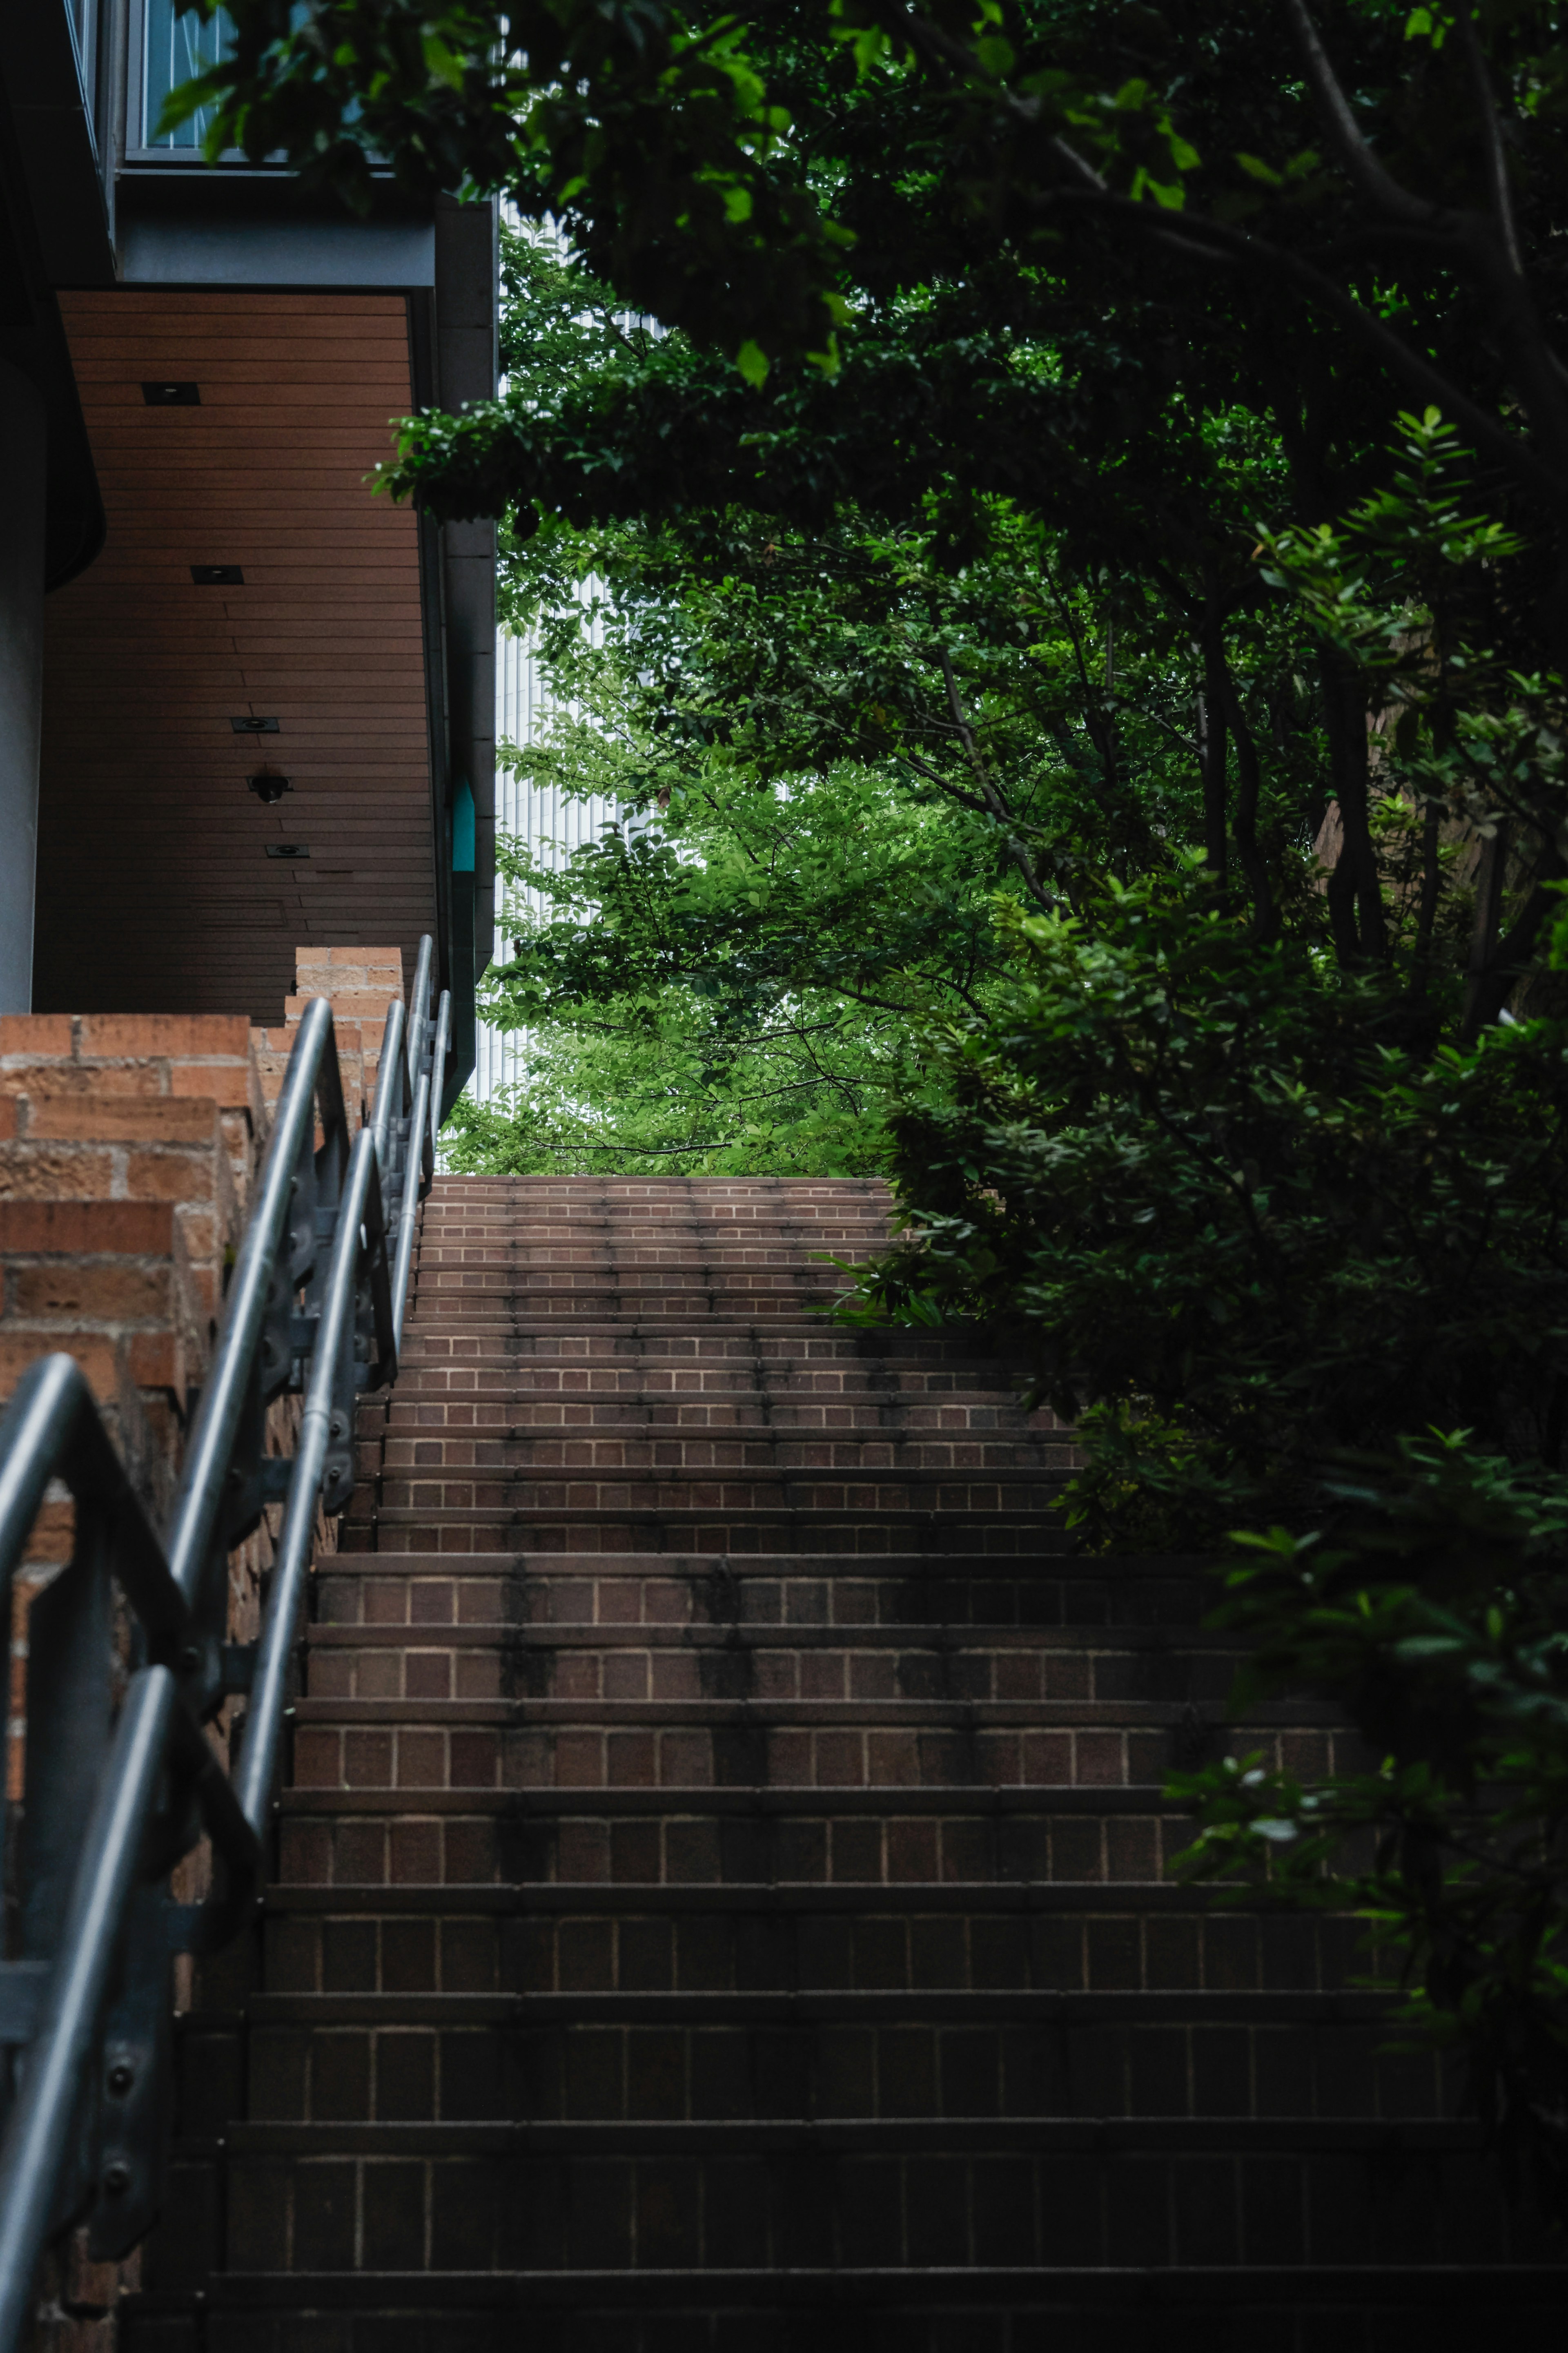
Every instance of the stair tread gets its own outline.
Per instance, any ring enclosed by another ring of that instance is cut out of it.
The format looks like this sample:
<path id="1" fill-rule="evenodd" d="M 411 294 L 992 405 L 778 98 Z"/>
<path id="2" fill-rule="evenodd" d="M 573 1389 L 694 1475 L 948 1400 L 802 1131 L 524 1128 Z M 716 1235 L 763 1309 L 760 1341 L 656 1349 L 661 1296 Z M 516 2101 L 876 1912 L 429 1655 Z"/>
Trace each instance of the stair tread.
<path id="1" fill-rule="evenodd" d="M 522 1548 L 507 1551 L 422 1549 L 389 1554 L 342 1551 L 320 1554 L 315 1563 L 318 1575 L 344 1571 L 381 1575 L 495 1574 L 503 1569 L 536 1574 L 566 1570 L 707 1576 L 733 1566 L 728 1556 L 709 1553 L 585 1548 L 567 1554 Z M 819 1579 L 837 1559 L 843 1561 L 847 1574 L 864 1577 L 869 1566 L 883 1575 L 921 1578 L 939 1567 L 943 1572 L 974 1567 L 999 1573 L 1018 1568 L 1017 1557 L 958 1549 L 945 1554 L 889 1551 L 873 1556 L 828 1552 L 819 1555 L 759 1552 L 738 1556 L 737 1576 L 781 1575 L 791 1567 Z M 1122 1555 L 1091 1558 L 1066 1550 L 1048 1556 L 1052 1574 L 1074 1574 L 1091 1584 L 1110 1576 L 1159 1576 L 1189 1579 L 1208 1572 L 1208 1556 Z"/>
<path id="2" fill-rule="evenodd" d="M 546 1818 L 560 1814 L 689 1817 L 918 1815 L 980 1816 L 1047 1812 L 1063 1815 L 1184 1815 L 1181 1804 L 1164 1798 L 1159 1784 L 1071 1784 L 811 1785 L 531 1786 L 515 1788 L 285 1788 L 278 1800 L 282 1813 L 339 1813 L 500 1812 Z"/>
<path id="3" fill-rule="evenodd" d="M 651 1699 L 584 1698 L 449 1699 L 300 1699 L 294 1707 L 300 1725 L 515 1726 L 525 1725 L 706 1725 L 753 1721 L 841 1726 L 863 1722 L 882 1728 L 897 1725 L 1110 1725 L 1124 1726 L 1176 1725 L 1185 1719 L 1190 1703 L 1184 1700 L 798 1699 L 764 1697 Z M 1343 1720 L 1339 1711 L 1324 1702 L 1262 1702 L 1248 1707 L 1237 1728 L 1257 1725 L 1334 1725 Z"/>
<path id="4" fill-rule="evenodd" d="M 1339 2304 L 1375 2293 L 1396 2309 L 1437 2306 L 1482 2311 L 1562 2295 L 1564 2266 L 1560 2263 L 1458 2264 L 1197 2265 L 751 2267 L 457 2272 L 233 2273 L 216 2275 L 209 2289 L 144 2289 L 121 2305 L 125 2313 L 182 2314 L 197 2310 L 516 2310 L 520 2315 L 563 2306 L 596 2313 L 616 2306 L 846 2306 L 893 2310 L 907 2298 L 912 2305 L 991 2303 L 1053 2311 L 1064 2307 L 1186 2309 L 1207 2303 L 1289 2308 L 1298 2304 Z"/>
<path id="5" fill-rule="evenodd" d="M 1210 1631 L 1150 1628 L 1026 1626 L 974 1622 L 955 1630 L 941 1624 L 840 1623 L 796 1626 L 744 1618 L 728 1621 L 646 1624 L 547 1620 L 475 1621 L 451 1626 L 311 1624 L 305 1635 L 310 1649 L 501 1648 L 545 1653 L 561 1649 L 733 1650 L 738 1640 L 744 1650 L 782 1648 L 929 1651 L 959 1658 L 984 1649 L 1057 1651 L 1118 1649 L 1176 1657 L 1189 1652 L 1226 1656 L 1241 1654 L 1245 1647 L 1238 1637 Z"/>
<path id="6" fill-rule="evenodd" d="M 1227 1914 L 1271 1914 L 1274 1909 L 1264 1894 L 1249 1899 L 1233 1890 L 1156 1881 L 771 1882 L 499 1882 L 331 1885 L 273 1883 L 265 1892 L 267 1913 L 459 1916 L 583 1914 L 800 1913 L 918 1915 L 986 1912 L 1194 1913 L 1222 1900 Z"/>
<path id="7" fill-rule="evenodd" d="M 1300 2154 L 1387 2148 L 1479 2150 L 1484 2145 L 1484 2129 L 1472 2120 L 1284 2117 L 1057 2116 L 916 2117 L 605 2119 L 325 2123 L 234 2120 L 222 2137 L 229 2153 L 461 2154 L 573 2147 L 617 2155 L 677 2153 L 702 2145 L 733 2153 L 819 2147 L 952 2153 L 967 2150 L 1088 2151 L 1101 2147 L 1190 2153 L 1243 2146 Z"/>
<path id="8" fill-rule="evenodd" d="M 1197 2025 L 1375 2021 L 1385 2015 L 1385 2002 L 1377 1993 L 1351 1989 L 1312 1990 L 1070 1991 L 1056 1989 L 931 1989 L 658 1992 L 268 1992 L 249 1994 L 241 2012 L 192 2015 L 195 2030 L 233 2025 L 239 2018 L 263 2023 L 595 2026 L 608 2023 L 710 2024 L 876 2023 L 1012 2021 L 1073 2024 L 1146 2022 Z"/>

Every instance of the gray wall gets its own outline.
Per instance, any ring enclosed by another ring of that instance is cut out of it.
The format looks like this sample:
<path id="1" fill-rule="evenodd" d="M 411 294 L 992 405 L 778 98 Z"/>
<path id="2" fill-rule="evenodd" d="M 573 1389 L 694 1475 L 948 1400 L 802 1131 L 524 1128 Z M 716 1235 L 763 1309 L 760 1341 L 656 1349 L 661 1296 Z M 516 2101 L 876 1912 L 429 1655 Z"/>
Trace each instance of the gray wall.
<path id="1" fill-rule="evenodd" d="M 26 1012 L 31 1005 L 41 709 L 47 439 L 44 402 L 34 384 L 13 364 L 0 360 L 0 1012 Z"/>

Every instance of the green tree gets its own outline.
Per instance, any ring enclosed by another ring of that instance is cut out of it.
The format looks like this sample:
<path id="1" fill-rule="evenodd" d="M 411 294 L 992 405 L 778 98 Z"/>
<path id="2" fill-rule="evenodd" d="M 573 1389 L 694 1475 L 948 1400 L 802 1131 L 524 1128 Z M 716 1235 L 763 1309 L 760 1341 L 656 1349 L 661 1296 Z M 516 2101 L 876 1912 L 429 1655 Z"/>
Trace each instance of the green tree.
<path id="1" fill-rule="evenodd" d="M 1226 782 L 1226 625 L 1254 596 L 1203 462 L 1205 431 L 1237 407 L 1261 418 L 1288 467 L 1294 521 L 1321 523 L 1365 487 L 1398 406 L 1437 404 L 1531 526 L 1514 597 L 1517 635 L 1562 661 L 1561 535 L 1568 487 L 1568 389 L 1553 353 L 1568 47 L 1553 5 L 1411 9 L 1382 0 L 1341 0 L 1319 20 L 1303 0 L 1263 7 L 1211 0 L 1071 0 L 914 9 L 879 0 L 693 20 L 655 5 L 510 12 L 381 0 L 314 0 L 298 25 L 288 0 L 237 0 L 238 56 L 201 88 L 217 108 L 211 142 L 286 153 L 363 199 L 373 153 L 412 185 L 505 187 L 531 217 L 549 214 L 618 297 L 689 334 L 542 409 L 525 397 L 412 427 L 393 484 L 443 512 L 643 515 L 737 503 L 815 522 L 847 491 L 880 520 L 905 519 L 934 494 L 961 550 L 988 491 L 1077 521 L 1084 541 L 1135 577 L 1162 569 L 1163 601 L 1197 623 L 1209 674 L 1207 849 L 1219 860 L 1227 830 L 1257 899 L 1247 746 L 1236 737 L 1234 790 Z M 1328 659 L 1321 700 L 1343 839 L 1331 904 L 1342 957 L 1385 945 L 1366 774 L 1364 706 L 1353 668 Z M 842 369 L 820 331 L 826 300 L 847 335 Z M 1058 364 L 1032 364 L 1043 337 Z"/>
<path id="2" fill-rule="evenodd" d="M 1561 364 L 1565 11 L 1546 3 L 1047 0 L 910 8 L 878 0 L 697 20 L 647 1 L 528 15 L 381 0 L 234 0 L 243 44 L 213 82 L 218 141 L 281 150 L 362 195 L 372 152 L 411 185 L 507 189 L 596 279 L 584 325 L 557 307 L 550 333 L 599 337 L 581 372 L 518 367 L 500 402 L 407 424 L 386 486 L 440 514 L 511 517 L 521 600 L 592 570 L 618 616 L 595 694 L 645 831 L 569 877 L 520 964 L 518 1018 L 572 1011 L 647 1147 L 693 1139 L 721 1101 L 728 1148 L 777 1149 L 742 1126 L 781 1010 L 799 1031 L 834 1007 L 864 1088 L 852 1152 L 887 1125 L 910 1232 L 868 1285 L 864 1312 L 1008 1316 L 1032 1346 L 1042 1388 L 1081 1409 L 1089 1464 L 1076 1504 L 1090 1537 L 1193 1542 L 1274 1517 L 1232 1591 L 1267 1677 L 1337 1693 L 1372 1744 L 1373 1770 L 1305 1789 L 1244 1760 L 1186 1783 L 1205 1821 L 1194 1868 L 1270 1869 L 1282 1896 L 1357 1905 L 1405 1949 L 1423 2026 L 1469 2052 L 1478 2100 L 1557 2198 L 1563 2194 L 1563 1370 L 1561 1011 L 1548 944 L 1568 863 L 1563 775 L 1568 373 Z M 633 1093 L 637 1036 L 679 1039 L 697 1070 L 679 1115 Z M 826 848 L 856 809 L 881 812 L 851 872 Z M 626 331 L 617 303 L 675 332 Z"/>

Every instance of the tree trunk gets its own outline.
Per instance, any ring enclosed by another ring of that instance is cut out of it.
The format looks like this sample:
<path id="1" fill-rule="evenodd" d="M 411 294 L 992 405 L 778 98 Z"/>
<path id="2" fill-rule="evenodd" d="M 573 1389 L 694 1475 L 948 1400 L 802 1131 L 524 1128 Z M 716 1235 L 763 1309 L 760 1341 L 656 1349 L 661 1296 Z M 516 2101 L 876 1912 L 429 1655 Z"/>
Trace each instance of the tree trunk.
<path id="1" fill-rule="evenodd" d="M 1328 888 L 1328 901 L 1336 949 L 1342 965 L 1384 960 L 1389 946 L 1368 814 L 1369 753 L 1365 694 L 1355 671 L 1343 657 L 1325 647 L 1320 658 L 1331 774 L 1342 828 L 1342 846 Z"/>

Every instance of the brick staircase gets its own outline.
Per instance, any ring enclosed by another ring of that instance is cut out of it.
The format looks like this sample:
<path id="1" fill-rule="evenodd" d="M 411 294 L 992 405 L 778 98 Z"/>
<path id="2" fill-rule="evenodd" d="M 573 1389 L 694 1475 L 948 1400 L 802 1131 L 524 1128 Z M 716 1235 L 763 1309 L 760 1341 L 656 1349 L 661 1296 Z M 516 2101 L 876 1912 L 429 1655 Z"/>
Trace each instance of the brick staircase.
<path id="1" fill-rule="evenodd" d="M 1510 2347 L 1557 2341 L 1556 2254 L 1511 2224 L 1471 2128 L 1445 2119 L 1436 2066 L 1387 2048 L 1343 1922 L 1214 1907 L 1163 1876 L 1184 1830 L 1159 1796 L 1168 1762 L 1213 1738 L 1234 1661 L 1201 1618 L 1199 1564 L 1169 1558 L 1073 1560 L 1044 1511 L 1067 1461 L 1062 1433 L 1015 1406 L 1008 1368 L 973 1339 L 854 1334 L 816 1311 L 886 1228 L 876 1184 L 443 1178 L 427 1206 L 403 1376 L 363 1424 L 364 1482 L 340 1552 L 321 1561 L 272 1888 L 257 1947 L 206 1966 L 184 2032 L 180 2129 L 166 2213 L 121 2333 L 129 2353 L 772 2353 L 832 2347 L 942 2353 L 1205 2347 L 1360 2353 L 1439 2335 L 1453 2310 L 1506 2307 Z M 1322 1710 L 1301 1704 L 1233 1736 L 1315 1768 L 1338 1737 Z"/>

